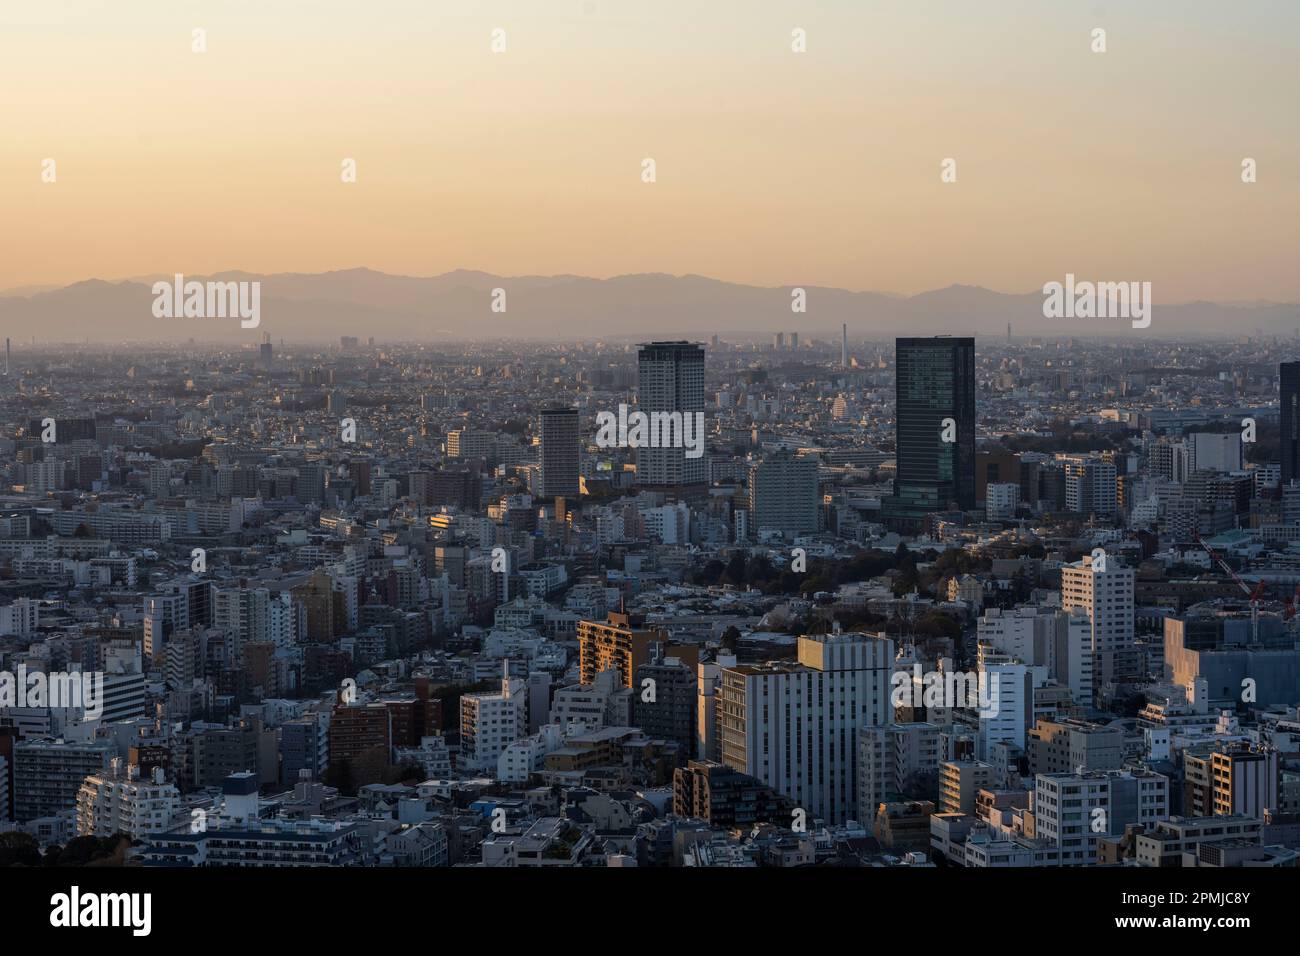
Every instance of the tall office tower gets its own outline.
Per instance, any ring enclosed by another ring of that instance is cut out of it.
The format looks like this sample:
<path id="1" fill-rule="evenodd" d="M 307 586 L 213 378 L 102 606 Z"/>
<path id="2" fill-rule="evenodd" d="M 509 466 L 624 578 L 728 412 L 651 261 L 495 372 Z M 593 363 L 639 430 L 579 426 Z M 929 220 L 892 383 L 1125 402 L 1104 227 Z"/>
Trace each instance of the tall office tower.
<path id="1" fill-rule="evenodd" d="M 1280 364 L 1280 431 L 1281 483 L 1283 488 L 1292 481 L 1300 478 L 1300 362 L 1285 362 Z"/>
<path id="2" fill-rule="evenodd" d="M 848 368 L 847 333 L 847 323 L 842 325 L 841 368 Z"/>
<path id="3" fill-rule="evenodd" d="M 542 469 L 540 493 L 542 497 L 567 496 L 577 496 L 579 489 L 579 412 L 574 408 L 555 407 L 542 410 L 540 418 L 541 462 Z"/>
<path id="4" fill-rule="evenodd" d="M 650 342 L 641 346 L 638 355 L 638 410 L 652 417 L 652 429 L 656 431 L 654 413 L 680 413 L 683 428 L 696 428 L 696 422 L 704 411 L 704 349 L 699 345 L 684 341 Z M 691 458 L 686 457 L 687 449 L 682 447 L 641 447 L 636 450 L 636 480 L 639 485 L 675 487 L 704 486 L 707 481 L 707 455 Z"/>
<path id="5" fill-rule="evenodd" d="M 896 474 L 893 497 L 886 499 L 884 518 L 901 531 L 919 525 L 927 514 L 952 509 L 971 510 L 975 509 L 975 361 L 973 337 L 939 337 L 931 338 L 899 338 L 896 342 Z"/>
<path id="6" fill-rule="evenodd" d="M 817 463 L 815 459 L 796 457 L 783 453 L 751 465 L 748 477 L 751 526 L 757 532 L 768 530 L 781 532 L 787 540 L 799 534 L 816 532 L 818 528 L 818 496 Z"/>
<path id="7" fill-rule="evenodd" d="M 1100 690 L 1100 685 L 1112 679 L 1118 670 L 1127 668 L 1121 656 L 1133 652 L 1135 571 L 1118 565 L 1113 558 L 1106 558 L 1106 570 L 1094 570 L 1092 558 L 1086 556 L 1077 564 L 1063 566 L 1061 587 L 1062 607 L 1066 612 L 1081 610 L 1086 614 L 1091 626 L 1091 644 L 1094 667 L 1094 687 Z"/>
<path id="8" fill-rule="evenodd" d="M 1117 477 L 1114 463 L 1093 455 L 1059 455 L 1058 460 L 1062 462 L 1065 474 L 1065 502 L 1067 510 L 1086 515 L 1114 515 L 1118 509 Z"/>
<path id="9" fill-rule="evenodd" d="M 264 372 L 270 372 L 274 369 L 273 346 L 269 340 L 269 336 L 264 336 L 263 342 L 259 346 L 259 357 L 261 368 Z"/>
<path id="10" fill-rule="evenodd" d="M 832 824 L 842 823 L 858 814 L 858 730 L 890 722 L 890 684 L 895 646 L 889 638 L 858 634 L 833 634 L 799 637 L 797 661 L 723 667 L 719 707 L 722 763 L 765 783 L 807 811 L 810 827 L 814 817 Z"/>
<path id="11" fill-rule="evenodd" d="M 781 351 L 784 347 L 784 333 L 778 332 L 774 334 L 773 344 L 776 351 Z"/>

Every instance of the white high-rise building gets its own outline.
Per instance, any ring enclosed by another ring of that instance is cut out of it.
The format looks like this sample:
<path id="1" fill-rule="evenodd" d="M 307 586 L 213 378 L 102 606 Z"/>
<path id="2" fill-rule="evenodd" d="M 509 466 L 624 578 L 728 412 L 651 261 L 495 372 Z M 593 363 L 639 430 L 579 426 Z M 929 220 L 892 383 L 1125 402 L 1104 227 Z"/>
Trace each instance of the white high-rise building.
<path id="1" fill-rule="evenodd" d="M 890 685 L 894 654 L 892 639 L 856 633 L 799 637 L 797 663 L 780 662 L 723 667 L 719 706 L 722 762 L 757 779 L 795 801 L 807 814 L 810 826 L 814 817 L 840 824 L 858 813 L 858 730 L 888 723 L 891 718 Z"/>
<path id="2" fill-rule="evenodd" d="M 13 636 L 24 637 L 35 633 L 39 626 L 39 614 L 40 602 L 32 598 L 20 597 L 9 604 L 0 607 L 0 636 Z"/>
<path id="3" fill-rule="evenodd" d="M 76 796 L 76 823 L 78 836 L 111 836 L 121 832 L 134 839 L 169 831 L 182 805 L 179 792 L 173 784 L 166 783 L 163 768 L 156 768 L 151 778 L 141 779 L 138 767 L 124 767 L 120 759 L 115 758 L 107 772 L 87 776 Z"/>
<path id="4" fill-rule="evenodd" d="M 1026 605 L 1009 610 L 988 608 L 978 621 L 978 642 L 992 647 L 1001 653 L 1029 665 L 1045 666 L 1051 679 L 1068 687 L 1075 702 L 1086 706 L 1093 701 L 1092 623 L 1082 610 L 1068 612 L 1055 608 Z"/>
<path id="5" fill-rule="evenodd" d="M 976 741 L 976 757 L 982 761 L 990 761 L 996 744 L 1006 743 L 1023 750 L 1026 743 L 1026 733 L 1034 724 L 1034 689 L 1046 683 L 1047 667 L 1028 665 L 992 650 L 987 644 L 981 648 L 979 667 L 980 702 Z"/>
<path id="6" fill-rule="evenodd" d="M 722 652 L 711 662 L 700 662 L 697 666 L 697 700 L 698 704 L 696 725 L 697 735 L 696 755 L 697 759 L 718 761 L 720 757 L 717 730 L 722 670 L 735 666 L 737 662 L 735 655 Z"/>
<path id="7" fill-rule="evenodd" d="M 223 630 L 232 636 L 237 647 L 246 643 L 267 641 L 269 626 L 269 613 L 270 594 L 265 588 L 217 588 L 213 594 L 213 627 Z"/>
<path id="8" fill-rule="evenodd" d="M 290 592 L 286 590 L 270 598 L 267 607 L 267 639 L 278 647 L 288 647 L 306 640 L 306 618 L 301 605 L 294 601 Z"/>
<path id="9" fill-rule="evenodd" d="M 696 413 L 704 413 L 704 348 L 683 340 L 643 344 L 638 352 L 638 411 L 651 415 L 655 413 L 680 413 L 685 427 L 687 417 L 691 416 L 690 428 L 695 426 Z M 685 447 L 641 447 L 636 449 L 637 483 L 642 485 L 663 486 L 703 485 L 707 483 L 707 454 L 688 459 Z"/>
<path id="10" fill-rule="evenodd" d="M 496 769 L 501 755 L 509 745 L 527 733 L 526 691 L 524 681 L 506 676 L 499 692 L 467 694 L 461 697 L 461 739 L 460 764 L 463 769 L 480 771 Z"/>
<path id="11" fill-rule="evenodd" d="M 1132 648 L 1134 644 L 1134 605 L 1135 573 L 1133 569 L 1120 566 L 1113 556 L 1103 557 L 1106 570 L 1094 569 L 1094 558 L 1086 555 L 1079 563 L 1062 567 L 1061 604 L 1067 612 L 1081 610 L 1087 617 L 1090 625 L 1095 687 L 1112 679 L 1114 675 L 1117 655 Z"/>
<path id="12" fill-rule="evenodd" d="M 690 509 L 686 502 L 677 502 L 643 510 L 639 513 L 644 522 L 647 535 L 665 545 L 682 545 L 689 544 L 690 518 Z"/>

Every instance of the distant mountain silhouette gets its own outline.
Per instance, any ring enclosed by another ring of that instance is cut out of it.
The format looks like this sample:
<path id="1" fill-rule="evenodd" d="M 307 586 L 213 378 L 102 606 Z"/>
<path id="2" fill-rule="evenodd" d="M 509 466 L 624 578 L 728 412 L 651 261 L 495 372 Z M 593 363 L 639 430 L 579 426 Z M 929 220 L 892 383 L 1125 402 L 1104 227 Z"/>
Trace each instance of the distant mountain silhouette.
<path id="1" fill-rule="evenodd" d="M 0 292 L 0 334 L 23 342 L 35 335 L 39 341 L 259 341 L 265 331 L 274 341 L 331 342 L 343 334 L 388 341 L 486 340 L 508 338 L 563 340 L 621 337 L 706 339 L 712 335 L 798 331 L 804 336 L 838 338 L 841 323 L 848 323 L 851 338 L 943 334 L 1004 335 L 1009 322 L 1015 335 L 1180 337 L 1295 333 L 1300 326 L 1300 303 L 1162 304 L 1157 287 L 1151 328 L 1136 331 L 1125 319 L 1044 319 L 1042 293 L 1005 294 L 974 286 L 955 285 L 907 297 L 806 285 L 807 312 L 791 313 L 791 286 L 766 288 L 730 283 L 696 275 L 637 274 L 598 279 L 570 275 L 503 277 L 466 269 L 431 277 L 395 276 L 361 268 L 317 274 L 224 272 L 211 276 L 186 274 L 186 280 L 261 281 L 261 326 L 243 330 L 237 318 L 154 318 L 151 285 L 154 280 L 172 281 L 168 274 L 114 282 L 92 279 L 49 290 Z M 493 313 L 491 305 L 493 288 L 506 290 L 506 312 Z"/>

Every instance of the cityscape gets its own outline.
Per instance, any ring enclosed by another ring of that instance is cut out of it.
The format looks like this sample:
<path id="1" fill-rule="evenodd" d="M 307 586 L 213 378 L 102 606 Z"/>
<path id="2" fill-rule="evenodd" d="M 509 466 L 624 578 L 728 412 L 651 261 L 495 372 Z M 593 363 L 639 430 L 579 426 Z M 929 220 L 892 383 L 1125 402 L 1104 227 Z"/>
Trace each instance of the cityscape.
<path id="1" fill-rule="evenodd" d="M 1295 866 L 1300 856 L 1300 655 L 1294 601 L 1300 590 L 1300 363 L 1274 360 L 1295 342 L 1268 337 L 1200 345 L 946 336 L 870 341 L 843 329 L 837 339 L 777 332 L 768 340 L 606 342 L 541 347 L 382 345 L 352 335 L 330 347 L 42 351 L 7 353 L 0 535 L 0 792 L 7 863 L 73 852 L 136 866 L 577 867 L 1154 867 Z M 693 455 L 690 421 L 704 423 Z"/>
<path id="2" fill-rule="evenodd" d="M 1098 2 L 781 0 L 390 0 L 371 9 L 343 0 L 6 0 L 0 13 L 5 145 L 0 157 L 0 671 L 0 871 L 8 875 L 4 928 L 374 949 L 378 933 L 423 945 L 444 923 L 553 939 L 558 915 L 585 935 L 640 942 L 625 879 L 654 927 L 738 946 L 776 926 L 1014 926 L 1023 942 L 1097 930 L 1241 931 L 1285 922 L 1288 870 L 1300 867 L 1300 130 L 1295 121 L 1300 7 L 1290 0 Z"/>

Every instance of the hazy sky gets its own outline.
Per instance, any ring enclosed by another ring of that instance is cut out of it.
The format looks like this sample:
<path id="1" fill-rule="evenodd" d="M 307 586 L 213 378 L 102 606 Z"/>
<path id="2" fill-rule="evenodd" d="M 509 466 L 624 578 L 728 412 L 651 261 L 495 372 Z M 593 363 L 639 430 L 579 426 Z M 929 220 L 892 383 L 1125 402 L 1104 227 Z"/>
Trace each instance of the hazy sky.
<path id="1" fill-rule="evenodd" d="M 693 272 L 758 285 L 804 284 L 911 293 L 959 282 L 1025 292 L 1072 271 L 1081 278 L 1151 281 L 1160 300 L 1300 300 L 1300 4 L 1293 0 L 1070 2 L 1066 0 L 499 0 L 1 0 L 0 5 L 0 288 L 181 271 L 319 271 L 360 266 L 422 276 L 464 267 L 505 274 Z M 1258 183 L 1241 183 L 1242 157 L 1258 160 Z M 957 159 L 957 183 L 939 182 L 944 157 Z M 357 160 L 357 183 L 339 181 L 344 157 Z M 1092 28 L 1106 29 L 1107 53 L 1090 51 Z M 806 30 L 807 53 L 791 52 L 791 30 Z M 192 53 L 192 29 L 206 29 L 207 53 Z M 657 183 L 640 181 L 644 157 L 656 160 Z M 506 30 L 506 53 L 491 52 L 492 29 Z M 57 183 L 41 182 L 43 159 L 56 160 Z"/>

